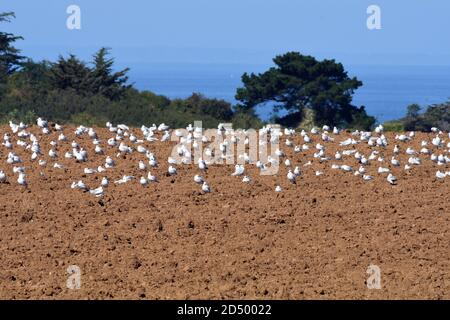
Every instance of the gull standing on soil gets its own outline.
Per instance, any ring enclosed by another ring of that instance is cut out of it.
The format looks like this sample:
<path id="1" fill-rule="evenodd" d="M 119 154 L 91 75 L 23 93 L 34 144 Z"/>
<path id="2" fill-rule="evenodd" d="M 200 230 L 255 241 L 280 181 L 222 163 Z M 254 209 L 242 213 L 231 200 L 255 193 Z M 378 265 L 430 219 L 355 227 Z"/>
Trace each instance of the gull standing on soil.
<path id="1" fill-rule="evenodd" d="M 103 177 L 101 182 L 101 186 L 103 187 L 107 187 L 109 185 L 109 181 L 108 181 L 107 177 Z"/>
<path id="2" fill-rule="evenodd" d="M 138 165 L 139 170 L 146 170 L 147 168 L 144 162 L 141 160 Z"/>
<path id="3" fill-rule="evenodd" d="M 62 165 L 58 163 L 54 163 L 53 167 L 57 169 L 63 169 L 63 165 Z"/>
<path id="4" fill-rule="evenodd" d="M 198 164 L 199 169 L 202 170 L 206 170 L 207 168 L 206 162 L 202 159 L 199 159 Z"/>
<path id="5" fill-rule="evenodd" d="M 239 176 L 243 175 L 243 174 L 245 170 L 244 166 L 242 165 L 236 164 L 235 167 L 235 171 L 230 175 L 235 176 Z"/>
<path id="6" fill-rule="evenodd" d="M 142 186 L 146 186 L 148 185 L 148 181 L 145 177 L 141 177 L 140 180 L 141 181 L 139 181 Z"/>
<path id="7" fill-rule="evenodd" d="M 84 168 L 84 173 L 87 174 L 93 174 L 98 172 L 94 169 L 88 168 Z"/>
<path id="8" fill-rule="evenodd" d="M 109 156 L 108 156 L 105 161 L 105 168 L 111 168 L 115 166 L 114 160 Z"/>
<path id="9" fill-rule="evenodd" d="M 21 173 L 20 171 L 19 176 L 17 180 L 18 184 L 19 184 L 26 187 L 27 185 L 26 176 L 22 171 Z"/>
<path id="10" fill-rule="evenodd" d="M 195 175 L 194 178 L 194 182 L 199 183 L 197 184 L 202 184 L 204 181 L 204 179 L 199 175 Z"/>
<path id="11" fill-rule="evenodd" d="M 79 180 L 78 182 L 74 182 L 71 184 L 71 188 L 74 189 L 88 190 L 87 189 L 87 188 L 83 181 Z"/>
<path id="12" fill-rule="evenodd" d="M 175 175 L 177 172 L 176 168 L 172 167 L 174 166 L 169 166 L 168 171 L 169 175 Z"/>
<path id="13" fill-rule="evenodd" d="M 0 183 L 2 183 L 6 182 L 6 173 L 5 175 L 4 171 L 0 170 Z"/>
<path id="14" fill-rule="evenodd" d="M 390 169 L 388 168 L 379 167 L 378 169 L 378 173 L 380 174 L 385 173 L 389 173 L 390 171 Z"/>
<path id="15" fill-rule="evenodd" d="M 394 166 L 400 166 L 400 162 L 396 159 L 393 157 L 391 159 L 391 164 Z"/>
<path id="16" fill-rule="evenodd" d="M 397 179 L 394 175 L 393 176 L 390 172 L 387 178 L 387 180 L 391 185 L 395 185 L 397 181 Z"/>
<path id="17" fill-rule="evenodd" d="M 347 172 L 351 172 L 353 170 L 352 167 L 351 167 L 347 165 L 342 165 L 341 164 L 340 169 Z"/>
<path id="18" fill-rule="evenodd" d="M 114 182 L 116 184 L 123 184 L 133 179 L 135 177 L 131 176 L 124 175 L 122 178 Z"/>
<path id="19" fill-rule="evenodd" d="M 158 182 L 158 181 L 157 177 L 150 172 L 149 172 L 147 176 L 148 180 L 151 182 Z"/>
<path id="20" fill-rule="evenodd" d="M 205 193 L 209 193 L 211 191 L 209 185 L 205 182 L 207 181 L 203 182 L 202 187 L 202 191 Z"/>
<path id="21" fill-rule="evenodd" d="M 287 176 L 288 179 L 291 183 L 296 184 L 296 175 L 290 170 L 289 169 Z"/>
<path id="22" fill-rule="evenodd" d="M 94 195 L 94 196 L 99 197 L 103 196 L 104 192 L 104 190 L 102 186 L 99 187 L 95 189 L 90 190 L 89 192 Z"/>
<path id="23" fill-rule="evenodd" d="M 440 171 L 438 171 L 436 172 L 436 176 L 439 180 L 440 179 L 446 178 L 445 177 L 447 174 Z"/>
<path id="24" fill-rule="evenodd" d="M 96 154 L 103 154 L 103 149 L 98 145 L 96 145 L 95 148 L 95 150 L 94 150 Z"/>

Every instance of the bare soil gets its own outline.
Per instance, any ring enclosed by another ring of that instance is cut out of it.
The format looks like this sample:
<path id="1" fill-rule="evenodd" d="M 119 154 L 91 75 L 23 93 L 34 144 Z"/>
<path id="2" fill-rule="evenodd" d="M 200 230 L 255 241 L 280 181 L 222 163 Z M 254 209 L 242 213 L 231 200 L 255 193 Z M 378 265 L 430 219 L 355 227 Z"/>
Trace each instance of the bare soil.
<path id="1" fill-rule="evenodd" d="M 64 157 L 64 153 L 71 150 L 70 142 L 75 138 L 73 127 L 63 129 L 69 141 L 59 146 L 57 162 L 64 165 L 64 169 L 55 169 L 47 154 L 50 140 L 57 140 L 57 132 L 43 137 L 36 126 L 28 130 L 38 135 L 48 164 L 45 168 L 30 160 L 30 153 L 15 144 L 17 137 L 13 138 L 15 152 L 24 158 L 29 188 L 19 186 L 6 159 L 9 150 L 0 145 L 0 169 L 7 173 L 9 182 L 0 185 L 0 299 L 450 299 L 450 176 L 440 180 L 435 177 L 436 170 L 449 170 L 449 165 L 439 167 L 426 156 L 421 155 L 422 165 L 413 167 L 408 173 L 402 169 L 408 158 L 404 151 L 408 145 L 420 151 L 420 140 L 432 140 L 433 134 L 418 133 L 412 142 L 398 143 L 403 151 L 398 157 L 403 166 L 397 168 L 390 165 L 395 134 L 387 133 L 390 144 L 385 150 L 376 147 L 387 160 L 382 166 L 390 167 L 398 180 L 398 185 L 389 185 L 385 176 L 377 173 L 378 164 L 375 160 L 366 170 L 375 178 L 368 183 L 353 174 L 329 168 L 335 159 L 321 163 L 312 157 L 315 143 L 320 142 L 326 146 L 326 154 L 332 157 L 336 150 L 356 148 L 367 156 L 372 150 L 366 143 L 342 148 L 337 143 L 351 136 L 344 132 L 333 142 L 321 142 L 319 136 L 314 136 L 311 150 L 297 155 L 284 145 L 284 136 L 281 146 L 295 166 L 312 160 L 312 166 L 303 168 L 295 186 L 286 179 L 287 168 L 282 164 L 279 175 L 262 177 L 255 166 L 246 165 L 246 172 L 252 179 L 250 184 L 241 183 L 242 178 L 230 176 L 235 166 L 212 165 L 204 175 L 213 192 L 204 195 L 192 177 L 200 171 L 196 165 L 179 165 L 177 176 L 167 176 L 167 159 L 175 143 L 146 142 L 145 146 L 157 155 L 160 166 L 155 171 L 160 181 L 143 188 L 138 181 L 141 174 L 136 164 L 145 156 L 136 152 L 121 158 L 115 158 L 116 150 L 105 146 L 105 141 L 113 135 L 105 129 L 96 129 L 107 153 L 116 159 L 117 167 L 102 174 L 85 175 L 82 168 L 103 165 L 105 156 L 94 155 L 94 146 L 86 135 L 76 139 L 89 153 L 89 160 L 82 165 Z M 87 192 L 71 189 L 70 184 L 81 179 L 90 187 L 98 187 L 103 176 L 111 178 L 103 198 L 97 198 Z M 381 270 L 381 289 L 368 289 L 366 285 L 368 265 L 377 264 Z M 68 265 L 78 265 L 81 270 L 81 289 L 75 290 L 66 287 Z M 126 174 L 139 178 L 122 185 L 111 183 Z M 341 161 L 358 169 L 359 165 L 354 157 L 348 156 Z M 304 143 L 300 136 L 290 138 L 297 144 Z M 284 188 L 280 194 L 274 191 L 276 184 Z M 0 135 L 10 131 L 9 127 L 2 126 Z M 324 170 L 324 175 L 316 177 L 315 170 Z M 132 130 L 141 137 L 138 129 Z"/>

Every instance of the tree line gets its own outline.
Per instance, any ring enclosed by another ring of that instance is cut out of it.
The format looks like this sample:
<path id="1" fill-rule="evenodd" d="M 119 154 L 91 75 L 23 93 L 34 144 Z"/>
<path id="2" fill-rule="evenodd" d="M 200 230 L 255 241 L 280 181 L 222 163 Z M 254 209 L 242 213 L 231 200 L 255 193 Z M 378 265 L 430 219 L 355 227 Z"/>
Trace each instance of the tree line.
<path id="1" fill-rule="evenodd" d="M 406 114 L 403 118 L 385 123 L 385 128 L 394 131 L 423 131 L 427 132 L 431 131 L 431 128 L 435 127 L 448 132 L 450 131 L 450 99 L 449 101 L 428 106 L 424 110 L 419 104 L 412 104 L 408 106 Z"/>
<path id="2" fill-rule="evenodd" d="M 369 130 L 376 124 L 376 119 L 366 113 L 364 106 L 357 107 L 352 104 L 353 94 L 363 83 L 355 77 L 350 78 L 342 65 L 333 60 L 318 61 L 314 57 L 303 55 L 297 52 L 290 52 L 273 58 L 274 66 L 262 74 L 243 74 L 242 79 L 243 86 L 236 91 L 236 105 L 220 99 L 208 98 L 199 93 L 193 93 L 190 97 L 183 99 L 171 99 L 146 90 L 140 91 L 128 83 L 128 68 L 114 72 L 114 61 L 108 48 L 100 48 L 93 56 L 90 62 L 81 61 L 75 55 L 61 56 L 55 62 L 47 61 L 35 61 L 21 55 L 20 51 L 14 47 L 15 42 L 24 39 L 13 34 L 0 31 L 0 123 L 11 120 L 33 122 L 37 115 L 56 122 L 92 125 L 104 125 L 105 121 L 121 122 L 136 126 L 163 122 L 173 127 L 183 126 L 196 120 L 202 120 L 205 127 L 214 127 L 223 122 L 232 122 L 235 127 L 244 128 L 259 128 L 265 123 L 255 115 L 257 107 L 263 104 L 271 104 L 275 113 L 271 121 L 290 127 L 303 127 L 328 124 L 346 128 Z M 0 23 L 10 22 L 14 13 L 0 13 Z M 276 115 L 278 110 L 285 110 L 287 115 L 281 117 Z"/>

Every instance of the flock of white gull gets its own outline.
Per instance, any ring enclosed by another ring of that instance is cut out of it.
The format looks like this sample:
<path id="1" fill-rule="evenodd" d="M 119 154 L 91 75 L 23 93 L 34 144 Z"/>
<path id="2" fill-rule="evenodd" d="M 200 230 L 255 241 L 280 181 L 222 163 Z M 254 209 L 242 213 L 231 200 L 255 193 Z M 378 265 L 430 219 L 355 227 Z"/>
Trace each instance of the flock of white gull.
<path id="1" fill-rule="evenodd" d="M 322 163 L 328 161 L 331 169 L 345 171 L 361 177 L 363 181 L 369 181 L 375 178 L 366 172 L 366 167 L 371 163 L 378 163 L 377 173 L 385 178 L 392 185 L 397 184 L 397 179 L 391 171 L 390 167 L 401 167 L 408 172 L 414 166 L 420 166 L 424 160 L 430 159 L 436 166 L 436 179 L 445 179 L 450 176 L 450 171 L 446 171 L 450 162 L 450 134 L 433 127 L 430 141 L 420 141 L 420 150 L 415 150 L 407 144 L 417 136 L 414 132 L 395 135 L 394 141 L 389 142 L 384 134 L 382 125 L 377 126 L 374 132 L 357 131 L 351 132 L 351 137 L 337 141 L 342 149 L 333 155 L 327 154 L 325 142 L 334 141 L 340 138 L 340 129 L 325 126 L 321 129 L 316 128 L 306 131 L 297 132 L 292 129 L 281 129 L 268 124 L 259 131 L 259 135 L 267 135 L 269 139 L 258 139 L 259 145 L 268 144 L 282 146 L 280 139 L 283 135 L 284 147 L 291 148 L 296 153 L 301 153 L 307 150 L 314 150 L 313 157 Z M 154 141 L 170 142 L 172 133 L 180 139 L 176 150 L 180 158 L 168 157 L 167 175 L 177 175 L 177 166 L 191 163 L 192 158 L 191 147 L 198 150 L 199 144 L 209 142 L 209 138 L 203 134 L 203 129 L 190 125 L 184 130 L 171 130 L 165 123 L 149 127 L 143 126 L 139 129 L 143 137 L 137 137 L 128 126 L 121 124 L 115 126 L 108 122 L 106 126 L 112 136 L 105 142 L 100 140 L 94 128 L 82 126 L 77 127 L 74 133 L 77 138 L 87 134 L 94 147 L 94 153 L 105 157 L 104 165 L 93 168 L 84 167 L 84 175 L 101 174 L 102 178 L 99 186 L 90 189 L 82 180 L 72 182 L 71 188 L 82 190 L 98 197 L 102 197 L 110 182 L 107 176 L 108 170 L 113 170 L 121 155 L 137 152 L 142 155 L 142 160 L 135 164 L 143 174 L 139 179 L 131 175 L 125 175 L 120 179 L 113 182 L 116 184 L 125 184 L 136 178 L 143 187 L 158 181 L 157 175 L 151 172 L 157 170 L 158 164 L 157 157 L 145 145 Z M 42 135 L 49 135 L 56 132 L 57 139 L 51 141 L 47 158 L 43 153 L 38 137 L 30 132 L 28 124 L 9 122 L 10 132 L 4 133 L 0 151 L 0 158 L 3 159 L 7 153 L 6 161 L 8 169 L 0 167 L 0 184 L 16 181 L 18 185 L 28 187 L 26 171 L 28 167 L 23 165 L 23 159 L 14 152 L 15 148 L 23 148 L 30 156 L 30 160 L 43 167 L 48 165 L 49 160 L 55 169 L 62 169 L 64 165 L 57 163 L 60 156 L 82 164 L 87 161 L 89 156 L 88 151 L 73 140 L 71 145 L 72 152 L 67 152 L 63 155 L 58 154 L 58 147 L 69 142 L 62 126 L 57 124 L 49 125 L 48 121 L 38 117 L 37 124 Z M 243 183 L 250 183 L 251 179 L 246 173 L 245 165 L 254 165 L 262 172 L 272 165 L 284 165 L 287 169 L 286 179 L 293 185 L 302 174 L 301 170 L 281 149 L 277 148 L 273 157 L 269 155 L 265 162 L 251 158 L 246 152 L 237 156 L 244 161 L 236 165 L 231 175 L 241 177 Z M 240 135 L 221 124 L 217 129 L 217 134 L 224 137 L 217 150 L 205 149 L 205 155 L 211 157 L 217 151 L 222 159 L 227 159 L 227 148 L 234 143 L 238 143 L 243 136 L 248 146 L 249 140 L 245 130 L 241 130 Z M 212 189 L 202 175 L 211 163 L 203 156 L 195 164 L 200 171 L 193 178 L 193 183 L 198 184 L 202 193 L 210 193 Z M 370 146 L 371 154 L 365 154 L 357 150 L 357 145 L 366 143 Z M 380 149 L 392 148 L 393 156 L 389 159 L 383 158 Z M 355 168 L 345 163 L 346 157 L 353 157 L 357 160 L 359 168 Z M 409 159 L 402 165 L 398 158 L 401 153 L 405 153 Z M 303 143 L 294 145 L 293 136 L 301 136 Z M 274 192 L 282 192 L 281 186 L 277 185 Z M 321 142 L 314 144 L 312 137 L 316 137 Z M 316 176 L 323 175 L 324 171 L 315 171 Z M 112 156 L 106 154 L 105 150 L 113 150 Z M 309 161 L 303 167 L 313 164 Z M 13 143 L 13 136 L 17 143 Z"/>

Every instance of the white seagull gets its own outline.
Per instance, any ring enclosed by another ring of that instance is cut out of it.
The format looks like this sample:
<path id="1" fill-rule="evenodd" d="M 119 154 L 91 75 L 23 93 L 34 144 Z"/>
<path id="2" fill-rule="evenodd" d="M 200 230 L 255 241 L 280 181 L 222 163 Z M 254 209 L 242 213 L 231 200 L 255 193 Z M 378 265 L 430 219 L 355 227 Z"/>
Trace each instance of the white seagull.
<path id="1" fill-rule="evenodd" d="M 393 175 L 390 173 L 389 174 L 387 177 L 387 180 L 390 184 L 395 185 L 397 180 L 397 178 Z"/>
<path id="2" fill-rule="evenodd" d="M 195 175 L 194 178 L 194 182 L 199 183 L 197 184 L 202 184 L 204 181 L 204 179 L 199 175 Z"/>
<path id="3" fill-rule="evenodd" d="M 209 193 L 211 191 L 209 185 L 205 182 L 207 181 L 203 182 L 202 187 L 202 191 L 205 193 Z"/>
<path id="4" fill-rule="evenodd" d="M 288 180 L 292 183 L 295 184 L 296 184 L 296 176 L 290 169 L 287 175 Z"/>
<path id="5" fill-rule="evenodd" d="M 235 171 L 230 175 L 235 176 L 239 176 L 243 175 L 245 170 L 244 165 L 242 165 L 236 164 L 235 167 Z"/>
<path id="6" fill-rule="evenodd" d="M 4 171 L 0 170 L 0 183 L 5 183 L 6 181 L 6 173 L 5 175 Z"/>

